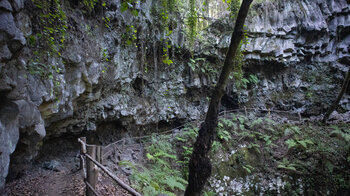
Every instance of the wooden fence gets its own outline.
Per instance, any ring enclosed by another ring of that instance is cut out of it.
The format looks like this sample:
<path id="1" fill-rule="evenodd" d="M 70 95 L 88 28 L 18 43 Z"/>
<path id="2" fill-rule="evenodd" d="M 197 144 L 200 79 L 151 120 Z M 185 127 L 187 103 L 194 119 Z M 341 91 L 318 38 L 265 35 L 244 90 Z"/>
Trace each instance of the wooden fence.
<path id="1" fill-rule="evenodd" d="M 131 194 L 135 196 L 143 196 L 137 192 L 128 185 L 121 180 L 107 168 L 103 166 L 103 162 L 104 158 L 108 156 L 108 155 L 112 149 L 108 148 L 103 148 L 102 146 L 94 145 L 90 145 L 86 143 L 86 137 L 82 137 L 77 140 L 81 144 L 80 153 L 80 167 L 83 171 L 84 181 L 86 185 L 86 196 L 95 196 L 93 195 L 100 196 L 96 190 L 96 183 L 98 182 L 98 178 L 99 170 L 101 170 L 107 174 L 111 178 L 119 185 L 126 190 Z"/>
<path id="2" fill-rule="evenodd" d="M 105 160 L 110 156 L 117 151 L 123 151 L 126 140 L 122 139 L 110 144 L 105 146 L 93 145 L 87 144 L 86 137 L 82 137 L 77 140 L 81 143 L 80 156 L 80 167 L 83 171 L 84 181 L 86 185 L 86 195 L 89 196 L 99 195 L 96 189 L 96 184 L 98 181 L 98 174 L 100 169 L 107 174 L 111 178 L 124 189 L 134 196 L 141 196 L 141 194 L 137 192 L 129 186 L 121 181 L 120 179 L 107 168 L 103 165 Z M 244 107 L 245 108 L 220 112 L 218 116 L 223 116 L 226 118 L 228 114 L 235 112 L 241 112 L 248 116 L 248 111 L 265 113 L 268 118 L 271 118 L 271 113 L 288 113 L 296 116 L 296 120 L 302 121 L 300 113 L 284 111 L 265 109 L 248 108 Z M 174 132 L 174 130 L 183 128 L 186 124 L 196 122 L 198 127 L 202 122 L 197 120 L 198 121 L 191 121 L 184 124 L 175 128 L 158 134 L 168 134 Z M 141 141 L 141 139 L 150 138 L 152 135 L 146 135 L 144 136 L 127 138 L 130 139 L 137 139 Z M 122 145 L 122 149 L 118 149 L 118 145 Z"/>

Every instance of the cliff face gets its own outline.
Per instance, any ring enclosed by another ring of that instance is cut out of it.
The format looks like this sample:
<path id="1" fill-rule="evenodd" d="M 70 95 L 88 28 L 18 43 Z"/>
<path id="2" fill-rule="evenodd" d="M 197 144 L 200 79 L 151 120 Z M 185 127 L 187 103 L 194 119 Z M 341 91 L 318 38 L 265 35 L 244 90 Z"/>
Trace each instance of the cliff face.
<path id="1" fill-rule="evenodd" d="M 95 132 L 100 139 L 108 142 L 110 133 L 129 135 L 155 127 L 156 123 L 166 124 L 170 122 L 196 119 L 205 112 L 207 105 L 207 98 L 218 73 L 209 73 L 200 69 L 192 69 L 188 66 L 189 54 L 181 23 L 174 25 L 168 42 L 174 47 L 166 52 L 174 63 L 168 66 L 163 63 L 164 34 L 159 17 L 151 8 L 157 5 L 157 1 L 148 0 L 134 6 L 139 12 L 137 17 L 131 10 L 120 12 L 121 6 L 120 1 L 108 0 L 105 6 L 96 7 L 92 13 L 87 13 L 74 1 L 64 1 L 62 7 L 67 17 L 67 24 L 65 41 L 59 55 L 44 55 L 49 49 L 36 42 L 42 30 L 42 21 L 38 17 L 41 11 L 28 0 L 1 0 L 0 5 L 0 148 L 0 187 L 3 187 L 8 171 L 10 154 L 17 150 L 11 158 L 11 164 L 32 161 L 41 145 L 43 138 L 50 138 L 68 134 Z M 238 90 L 233 84 L 229 86 L 224 105 L 230 108 L 238 107 L 238 102 L 247 106 L 299 111 L 305 115 L 318 115 L 328 107 L 338 91 L 343 78 L 342 72 L 348 69 L 345 65 L 349 63 L 350 27 L 349 1 L 342 0 L 313 1 L 309 0 L 291 1 L 278 0 L 264 3 L 254 3 L 247 24 L 248 43 L 245 47 L 246 71 L 257 75 L 260 83 Z M 230 22 L 225 17 L 212 24 L 204 34 L 205 39 L 196 44 L 195 56 L 205 58 L 211 68 L 218 69 L 227 49 L 230 37 Z M 345 96 L 340 106 L 345 110 L 350 110 L 349 99 Z M 174 13 L 173 18 L 182 18 Z"/>
<path id="2" fill-rule="evenodd" d="M 340 86 L 344 73 L 348 68 L 349 60 L 350 26 L 349 1 L 270 1 L 263 3 L 255 3 L 250 10 L 250 15 L 247 20 L 247 44 L 243 47 L 246 61 L 246 71 L 258 75 L 260 80 L 258 86 L 250 90 L 244 90 L 238 93 L 241 101 L 246 104 L 266 108 L 272 107 L 276 109 L 299 111 L 306 116 L 321 114 L 335 98 Z M 222 56 L 228 47 L 231 35 L 229 31 L 232 27 L 223 24 L 231 24 L 225 20 L 212 24 L 213 28 L 204 36 L 208 38 L 202 50 L 209 56 Z M 342 102 L 342 108 L 349 111 L 349 103 L 346 97 Z M 219 37 L 220 32 L 223 36 Z"/>
<path id="3" fill-rule="evenodd" d="M 248 25 L 248 31 L 251 32 L 251 37 L 247 40 L 252 43 L 246 47 L 246 58 L 259 63 L 264 62 L 263 66 L 274 64 L 277 61 L 282 71 L 276 75 L 272 75 L 272 84 L 263 79 L 264 87 L 266 90 L 275 92 L 269 98 L 279 107 L 285 109 L 295 109 L 305 115 L 313 115 L 322 113 L 335 98 L 340 88 L 340 82 L 344 79 L 343 75 L 348 68 L 350 60 L 349 54 L 350 34 L 350 10 L 349 1 L 296 1 L 292 3 L 282 1 L 278 4 L 268 3 L 262 6 L 256 5 L 249 23 L 256 25 Z M 341 102 L 342 107 L 346 112 L 350 109 L 348 100 L 349 96 Z M 279 100 L 274 99 L 276 94 Z M 291 97 L 285 97 L 288 93 Z M 282 92 L 284 96 L 277 92 Z"/>

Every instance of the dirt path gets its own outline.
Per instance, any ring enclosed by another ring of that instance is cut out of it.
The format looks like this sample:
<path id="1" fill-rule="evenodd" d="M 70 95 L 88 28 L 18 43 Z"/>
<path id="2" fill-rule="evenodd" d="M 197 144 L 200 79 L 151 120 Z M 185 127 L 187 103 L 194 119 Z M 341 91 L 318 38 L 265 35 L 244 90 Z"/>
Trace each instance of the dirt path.
<path id="1" fill-rule="evenodd" d="M 73 157 L 69 157 L 64 159 L 56 159 L 51 161 L 51 162 L 59 164 L 54 167 L 50 168 L 47 166 L 49 162 L 39 163 L 32 166 L 19 178 L 13 181 L 6 184 L 5 191 L 9 196 L 25 195 L 42 196 L 49 196 L 84 195 L 84 191 L 85 187 L 82 177 L 80 173 L 77 169 L 76 159 Z"/>
<path id="2" fill-rule="evenodd" d="M 79 168 L 80 161 L 77 155 L 79 151 L 70 149 L 65 149 L 57 153 L 45 152 L 46 156 L 39 159 L 36 164 L 29 167 L 19 178 L 7 183 L 5 187 L 5 194 L 9 196 L 81 196 L 85 195 L 85 184 L 83 180 L 82 172 Z M 99 180 L 96 188 L 101 196 L 107 196 L 116 195 L 120 196 L 129 195 L 127 192 L 112 182 L 110 178 L 104 175 L 100 171 Z M 125 176 L 118 175 L 124 182 L 128 183 L 127 177 Z"/>

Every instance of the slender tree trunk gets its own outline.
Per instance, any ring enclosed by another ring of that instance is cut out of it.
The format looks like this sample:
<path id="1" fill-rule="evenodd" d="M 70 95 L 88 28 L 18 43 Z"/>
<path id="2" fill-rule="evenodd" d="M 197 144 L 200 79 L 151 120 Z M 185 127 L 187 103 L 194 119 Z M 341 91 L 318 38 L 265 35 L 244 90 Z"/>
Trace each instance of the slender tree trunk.
<path id="1" fill-rule="evenodd" d="M 337 97 L 337 98 L 330 108 L 329 108 L 322 121 L 323 123 L 327 123 L 326 122 L 328 119 L 330 115 L 337 107 L 340 101 L 348 86 L 350 82 L 350 66 L 349 69 L 346 75 L 345 79 L 343 83 L 342 88 Z"/>
<path id="2" fill-rule="evenodd" d="M 185 196 L 199 196 L 208 178 L 210 177 L 212 168 L 210 160 L 208 156 L 216 131 L 220 101 L 225 91 L 229 76 L 233 69 L 233 62 L 238 48 L 241 41 L 243 37 L 243 28 L 246 17 L 250 6 L 253 0 L 243 0 L 236 21 L 229 48 L 226 57 L 223 68 L 220 75 L 219 80 L 212 95 L 208 110 L 206 116 L 205 122 L 202 124 L 194 146 L 192 155 L 189 164 L 189 176 L 188 185 L 185 192 Z"/>

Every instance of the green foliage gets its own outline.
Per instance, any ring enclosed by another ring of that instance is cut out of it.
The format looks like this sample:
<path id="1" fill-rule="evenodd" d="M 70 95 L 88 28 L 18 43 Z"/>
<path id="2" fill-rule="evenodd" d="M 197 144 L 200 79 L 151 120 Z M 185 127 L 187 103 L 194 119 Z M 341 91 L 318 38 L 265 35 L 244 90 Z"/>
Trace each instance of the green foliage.
<path id="1" fill-rule="evenodd" d="M 224 125 L 223 122 L 227 125 L 231 125 L 232 122 L 228 120 L 224 120 L 226 121 L 220 122 L 218 123 L 217 132 L 218 138 L 221 140 L 223 140 L 227 142 L 231 139 L 231 134 L 226 130 Z"/>
<path id="2" fill-rule="evenodd" d="M 348 143 L 350 143 L 350 130 L 343 129 L 343 130 L 341 129 L 337 126 L 333 125 L 331 128 L 334 130 L 332 132 L 331 130 L 330 136 L 333 137 L 337 137 L 343 140 Z"/>
<path id="3" fill-rule="evenodd" d="M 31 46 L 35 46 L 37 42 L 37 40 L 36 36 L 32 35 L 30 35 L 27 39 L 28 44 Z"/>
<path id="4" fill-rule="evenodd" d="M 190 58 L 188 64 L 188 65 L 191 69 L 193 72 L 197 71 L 201 71 L 199 72 L 208 76 L 216 76 L 217 74 L 217 70 L 213 68 L 205 58 Z"/>
<path id="5" fill-rule="evenodd" d="M 199 58 L 193 59 L 191 57 L 188 63 L 189 67 L 193 70 L 191 71 L 194 71 L 199 68 L 199 66 L 198 62 L 201 61 L 205 61 L 205 59 L 203 58 Z M 201 71 L 204 72 L 204 70 Z"/>
<path id="6" fill-rule="evenodd" d="M 236 18 L 240 7 L 240 0 L 222 0 L 227 6 L 227 10 L 230 11 L 230 17 L 232 18 Z"/>
<path id="7" fill-rule="evenodd" d="M 288 159 L 287 158 L 283 158 L 282 162 L 276 162 L 278 163 L 277 168 L 282 169 L 289 171 L 295 171 L 293 172 L 297 171 L 296 166 L 297 168 L 297 164 L 289 163 Z"/>
<path id="8" fill-rule="evenodd" d="M 82 4 L 84 7 L 88 12 L 89 13 L 91 13 L 94 8 L 98 2 L 98 0 L 83 0 L 82 3 Z"/>
<path id="9" fill-rule="evenodd" d="M 341 137 L 340 134 L 349 133 L 349 126 L 335 126 L 331 127 L 331 131 L 327 130 L 326 135 L 316 131 L 321 128 L 316 126 L 288 124 L 279 124 L 268 118 L 262 118 L 252 119 L 243 115 L 236 114 L 234 115 L 226 114 L 224 118 L 219 118 L 217 131 L 219 140 L 213 142 L 212 149 L 210 155 L 216 165 L 222 165 L 223 155 L 231 154 L 228 160 L 229 167 L 236 176 L 236 170 L 239 176 L 244 176 L 253 175 L 257 172 L 269 173 L 278 171 L 281 175 L 285 176 L 286 184 L 290 183 L 290 186 L 285 185 L 284 190 L 289 193 L 293 186 L 294 188 L 293 179 L 302 179 L 301 183 L 306 187 L 314 187 L 324 181 L 328 183 L 337 190 L 341 187 L 347 188 L 349 180 L 346 176 L 348 174 L 344 152 L 340 152 L 339 148 L 344 149 L 344 143 L 347 144 L 345 137 Z M 146 156 L 149 164 L 145 167 L 135 166 L 138 172 L 134 172 L 133 177 L 133 186 L 146 195 L 156 195 L 160 193 L 165 193 L 171 195 L 183 190 L 188 173 L 188 162 L 193 150 L 192 146 L 198 133 L 198 128 L 188 125 L 183 130 L 175 135 L 161 136 L 153 136 L 151 144 L 147 149 Z M 223 175 L 227 175 L 231 171 L 229 170 Z M 206 195 L 213 195 L 207 191 Z"/>
<path id="10" fill-rule="evenodd" d="M 66 14 L 61 5 L 60 0 L 54 0 L 50 1 L 42 0 L 31 0 L 37 9 L 33 10 L 39 17 L 39 21 L 38 25 L 36 29 L 37 33 L 27 37 L 28 45 L 33 53 L 33 59 L 29 60 L 27 68 L 30 74 L 40 76 L 44 80 L 49 80 L 53 85 L 50 94 L 59 103 L 60 89 L 61 85 L 60 78 L 58 77 L 62 70 L 59 68 L 58 63 L 54 64 L 47 64 L 49 58 L 56 57 L 60 57 L 66 40 L 67 23 L 67 18 Z"/>
<path id="11" fill-rule="evenodd" d="M 333 172 L 334 166 L 331 161 L 327 160 L 325 163 L 325 165 L 331 174 Z"/>
<path id="12" fill-rule="evenodd" d="M 137 30 L 135 26 L 133 25 L 126 25 L 125 30 L 125 32 L 122 36 L 123 40 L 124 40 L 126 45 L 130 46 L 130 45 L 134 44 L 135 47 L 137 47 L 137 45 L 135 41 L 137 40 Z"/>
<path id="13" fill-rule="evenodd" d="M 178 162 L 182 167 L 182 172 L 186 179 L 188 178 L 188 164 L 193 151 L 193 147 L 192 145 L 194 142 L 198 134 L 198 128 L 189 125 L 182 130 L 184 131 L 176 136 L 176 140 L 179 142 L 182 149 L 180 149 L 180 154 L 181 154 L 180 158 Z"/>
<path id="14" fill-rule="evenodd" d="M 170 41 L 169 42 L 169 37 L 168 37 L 171 33 L 168 35 L 167 36 L 167 40 L 165 42 L 165 46 L 163 48 L 163 58 L 162 62 L 165 64 L 169 65 L 173 63 L 173 61 L 169 59 L 168 51 L 169 47 L 170 49 L 171 47 L 169 43 Z"/>
<path id="15" fill-rule="evenodd" d="M 310 91 L 309 90 L 306 94 L 306 99 L 311 100 L 313 96 L 313 93 Z"/>
<path id="16" fill-rule="evenodd" d="M 286 141 L 284 142 L 288 145 L 288 149 L 294 148 L 298 148 L 302 147 L 303 149 L 307 149 L 309 146 L 315 144 L 309 139 L 300 140 L 296 138 L 293 139 L 289 139 Z"/>
<path id="17" fill-rule="evenodd" d="M 34 61 L 30 61 L 28 64 L 29 72 L 30 74 L 35 75 L 40 75 L 42 77 L 46 78 L 47 68 L 48 67 L 44 64 Z"/>
<path id="18" fill-rule="evenodd" d="M 189 29 L 189 34 L 188 32 L 190 43 L 190 47 L 192 48 L 197 35 L 197 18 L 196 1 L 194 0 L 189 0 L 189 14 L 187 16 L 186 25 L 187 25 Z"/>
<path id="19" fill-rule="evenodd" d="M 106 28 L 110 28 L 110 18 L 108 17 L 102 17 L 102 19 L 104 22 L 104 24 Z"/>
<path id="20" fill-rule="evenodd" d="M 102 49 L 102 60 L 107 63 L 111 61 L 110 60 L 109 56 L 107 52 L 107 49 Z M 107 64 L 106 66 L 105 64 L 102 70 L 102 73 L 106 73 L 108 68 Z"/>
<path id="21" fill-rule="evenodd" d="M 258 118 L 258 119 L 253 120 L 251 124 L 252 127 L 255 127 L 259 125 L 263 122 L 263 119 L 262 118 Z"/>
<path id="22" fill-rule="evenodd" d="M 109 62 L 110 60 L 107 53 L 107 49 L 102 49 L 102 53 L 103 59 L 104 61 Z"/>
<path id="23" fill-rule="evenodd" d="M 243 67 L 244 61 L 243 63 L 244 57 L 244 55 L 242 49 L 243 45 L 245 45 L 249 44 L 248 42 L 248 38 L 247 33 L 248 32 L 244 31 L 243 39 L 241 41 L 238 47 L 237 53 L 234 60 L 234 65 L 233 72 L 229 75 L 230 79 L 234 79 L 235 81 L 236 88 L 239 90 L 243 88 L 244 89 L 246 89 L 248 84 L 252 84 L 256 85 L 259 81 L 258 77 L 256 75 L 252 74 L 251 74 L 246 78 L 245 79 L 243 71 Z"/>
<path id="24" fill-rule="evenodd" d="M 287 126 L 284 131 L 284 135 L 286 136 L 296 134 L 300 135 L 301 133 L 301 129 L 299 127 L 295 126 Z"/>
<path id="25" fill-rule="evenodd" d="M 138 10 L 136 8 L 136 4 L 140 1 L 132 0 L 125 0 L 121 2 L 121 8 L 120 6 L 121 12 L 124 12 L 128 10 L 132 13 L 133 16 L 137 17 L 139 14 Z"/>
<path id="26" fill-rule="evenodd" d="M 300 183 L 304 187 L 311 187 L 326 186 L 333 193 L 341 187 L 350 187 L 345 184 L 349 182 L 349 175 L 347 159 L 350 160 L 349 155 L 348 140 L 346 134 L 350 132 L 349 125 L 332 126 L 331 128 L 311 125 L 285 124 L 278 123 L 268 118 L 260 118 L 254 119 L 250 116 L 235 114 L 234 116 L 226 115 L 226 118 L 220 118 L 218 124 L 218 134 L 222 133 L 221 138 L 225 137 L 230 139 L 221 139 L 222 146 L 219 142 L 213 142 L 213 149 L 215 146 L 216 153 L 211 153 L 212 159 L 219 169 L 217 179 L 231 173 L 233 178 L 254 175 L 261 172 L 271 176 L 277 171 L 287 178 L 282 180 L 290 185 L 283 188 L 286 193 L 290 194 L 295 185 L 293 184 L 295 179 L 303 179 Z M 228 159 L 222 158 L 229 154 Z"/>
<path id="27" fill-rule="evenodd" d="M 347 162 L 350 162 L 350 129 L 348 128 L 349 129 L 344 128 L 342 129 L 335 125 L 331 126 L 332 130 L 333 129 L 330 134 L 330 137 L 336 137 L 340 139 L 341 140 L 345 141 L 345 147 L 347 150 L 347 156 L 346 158 Z"/>
<path id="28" fill-rule="evenodd" d="M 236 71 L 235 70 L 231 76 L 230 74 L 230 78 L 232 79 L 235 78 L 236 82 L 235 84 L 237 89 L 247 89 L 249 83 L 250 84 L 254 84 L 254 85 L 258 84 L 259 80 L 257 76 L 252 74 L 249 75 L 248 78 L 245 78 L 243 75 L 242 68 L 238 62 L 237 66 Z"/>
<path id="29" fill-rule="evenodd" d="M 143 167 L 134 165 L 129 162 L 120 162 L 119 165 L 129 166 L 133 170 L 132 177 L 133 187 L 145 195 L 149 195 L 151 196 L 161 194 L 176 195 L 173 193 L 180 190 L 184 192 L 187 182 L 187 181 L 183 179 L 181 173 L 177 168 L 176 160 L 177 160 L 176 152 L 174 146 L 169 141 L 171 136 L 158 136 L 154 135 L 151 139 L 151 145 L 146 148 L 146 156 L 149 162 L 148 167 Z"/>
<path id="30" fill-rule="evenodd" d="M 177 0 L 161 0 L 161 7 L 159 10 L 161 18 L 161 25 L 162 29 L 164 32 L 164 36 L 162 40 L 164 43 L 162 56 L 163 56 L 162 62 L 167 65 L 169 65 L 173 63 L 173 62 L 169 57 L 169 50 L 171 47 L 171 43 L 170 36 L 172 35 L 175 22 L 173 20 L 175 19 L 168 17 L 175 12 L 177 9 Z"/>
<path id="31" fill-rule="evenodd" d="M 66 38 L 67 22 L 67 18 L 66 14 L 62 8 L 59 0 L 52 0 L 53 4 L 50 3 L 50 1 L 42 0 L 32 0 L 35 6 L 40 9 L 41 13 L 40 14 L 40 23 L 41 33 L 39 33 L 34 36 L 30 37 L 30 41 L 31 45 L 35 45 L 35 43 L 40 44 L 36 47 L 45 47 L 45 46 L 49 48 L 49 53 L 46 55 L 56 55 L 61 56 L 60 50 L 63 48 Z"/>
<path id="32" fill-rule="evenodd" d="M 169 59 L 170 58 L 166 55 L 164 56 L 166 56 L 162 61 L 163 63 L 169 65 L 173 63 L 173 61 Z"/>
<path id="33" fill-rule="evenodd" d="M 245 171 L 249 174 L 253 173 L 252 172 L 253 167 L 250 165 L 244 165 L 242 166 Z"/>
<path id="34" fill-rule="evenodd" d="M 136 42 L 137 38 L 137 24 L 126 24 L 122 38 L 125 44 L 125 45 L 129 46 L 133 45 L 136 49 L 138 47 Z M 121 6 L 120 8 L 122 13 L 126 11 L 130 11 L 130 12 L 134 17 L 138 17 L 139 15 L 139 10 L 136 9 L 136 4 L 140 3 L 139 2 L 138 0 L 124 0 L 121 2 Z M 108 29 L 109 25 L 108 24 L 107 26 L 105 21 L 105 25 Z"/>
<path id="35" fill-rule="evenodd" d="M 203 194 L 203 196 L 215 196 L 218 194 L 212 191 L 205 191 Z"/>

